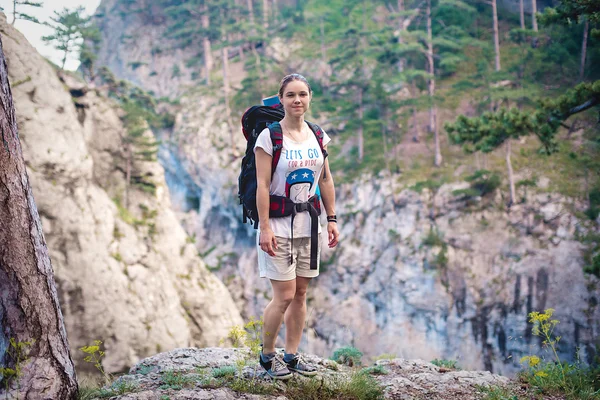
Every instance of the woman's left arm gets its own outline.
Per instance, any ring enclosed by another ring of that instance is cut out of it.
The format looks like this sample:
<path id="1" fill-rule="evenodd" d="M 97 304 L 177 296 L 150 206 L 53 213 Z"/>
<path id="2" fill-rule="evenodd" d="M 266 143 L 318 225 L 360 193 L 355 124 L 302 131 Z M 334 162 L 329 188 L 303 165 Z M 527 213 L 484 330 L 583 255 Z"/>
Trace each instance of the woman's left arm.
<path id="1" fill-rule="evenodd" d="M 324 166 L 319 181 L 319 186 L 327 216 L 335 216 L 335 188 L 327 157 L 324 162 Z M 328 236 L 328 244 L 331 249 L 339 243 L 339 231 L 337 226 L 337 222 L 328 222 L 327 226 Z M 323 146 L 326 151 L 328 146 Z"/>

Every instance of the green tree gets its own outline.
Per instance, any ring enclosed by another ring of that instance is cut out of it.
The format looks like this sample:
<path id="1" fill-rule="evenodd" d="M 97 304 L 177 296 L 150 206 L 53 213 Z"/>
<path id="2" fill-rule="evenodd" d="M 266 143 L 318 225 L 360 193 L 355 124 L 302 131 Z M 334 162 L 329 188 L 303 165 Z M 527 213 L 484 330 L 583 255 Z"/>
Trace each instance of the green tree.
<path id="1" fill-rule="evenodd" d="M 129 207 L 129 192 L 130 186 L 134 183 L 144 190 L 149 189 L 153 190 L 155 187 L 154 183 L 146 180 L 136 172 L 136 162 L 145 161 L 156 161 L 156 157 L 159 143 L 149 131 L 149 126 L 148 121 L 153 117 L 151 113 L 137 102 L 130 100 L 122 103 L 122 107 L 126 114 L 122 118 L 125 130 L 125 134 L 121 137 L 125 148 L 125 171 L 126 179 L 125 202 L 125 207 Z"/>
<path id="2" fill-rule="evenodd" d="M 584 79 L 588 42 L 588 33 L 591 26 L 592 30 L 591 35 L 596 38 L 600 37 L 600 31 L 596 28 L 600 22 L 600 3 L 596 1 L 586 0 L 562 0 L 556 8 L 547 8 L 539 18 L 542 25 L 550 26 L 556 24 L 562 24 L 567 25 L 580 24 L 584 26 L 583 33 L 579 77 L 580 81 Z"/>
<path id="3" fill-rule="evenodd" d="M 21 8 L 26 6 L 39 8 L 43 7 L 43 2 L 32 1 L 26 0 L 13 0 L 13 19 L 11 23 L 13 26 L 17 19 L 25 20 L 39 24 L 42 24 L 37 18 L 31 15 L 21 11 L 20 12 Z"/>
<path id="4" fill-rule="evenodd" d="M 403 55 L 411 55 L 415 57 L 421 57 L 425 59 L 425 64 L 420 64 L 421 72 L 409 71 L 405 74 L 408 81 L 417 82 L 425 78 L 426 82 L 429 113 L 429 130 L 434 136 L 434 166 L 440 166 L 442 162 L 442 157 L 440 145 L 439 126 L 437 118 L 436 75 L 452 73 L 456 70 L 458 64 L 462 61 L 461 52 L 466 46 L 470 45 L 473 41 L 457 23 L 443 24 L 445 17 L 454 22 L 453 10 L 459 10 L 468 16 L 476 11 L 469 5 L 459 0 L 442 0 L 433 2 L 429 0 L 425 4 L 425 27 L 421 26 L 411 31 L 401 32 L 403 39 L 399 45 L 400 50 Z M 439 27 L 433 27 L 433 21 L 438 21 Z M 440 70 L 439 74 L 436 70 Z"/>
<path id="5" fill-rule="evenodd" d="M 55 31 L 52 35 L 42 37 L 42 40 L 51 44 L 58 50 L 63 52 L 61 67 L 63 70 L 70 54 L 80 51 L 83 45 L 86 35 L 90 28 L 91 18 L 84 15 L 85 11 L 84 7 L 78 7 L 74 9 L 65 8 L 61 11 L 55 11 L 54 16 L 49 18 L 54 22 L 46 24 Z"/>
<path id="6" fill-rule="evenodd" d="M 206 0 L 161 0 L 168 18 L 167 27 L 167 36 L 176 40 L 181 48 L 193 47 L 191 48 L 201 50 L 202 59 L 204 66 L 204 76 L 206 85 L 210 85 L 210 73 L 214 65 L 214 60 L 212 52 L 212 43 L 220 38 L 220 29 L 210 29 L 214 24 L 214 12 L 219 9 L 213 3 Z"/>
<path id="7" fill-rule="evenodd" d="M 83 31 L 82 37 L 83 41 L 81 46 L 79 58 L 80 62 L 80 67 L 84 75 L 90 80 L 94 80 L 96 73 L 95 63 L 97 59 L 97 53 L 98 53 L 101 40 L 101 34 L 97 26 L 93 24 Z"/>
<path id="8" fill-rule="evenodd" d="M 479 117 L 468 118 L 462 115 L 457 118 L 455 122 L 446 124 L 446 128 L 454 144 L 462 144 L 467 152 L 481 151 L 485 153 L 489 153 L 503 144 L 508 143 L 510 139 L 515 139 L 532 134 L 536 134 L 548 154 L 557 150 L 556 133 L 561 126 L 567 126 L 565 122 L 569 117 L 600 105 L 600 80 L 594 83 L 583 83 L 556 99 L 542 100 L 534 112 L 521 110 L 515 107 L 511 108 L 503 108 L 494 112 L 487 112 Z M 507 151 L 507 166 L 510 175 L 512 173 L 511 161 Z M 509 205 L 514 202 L 514 194 L 513 194 Z"/>

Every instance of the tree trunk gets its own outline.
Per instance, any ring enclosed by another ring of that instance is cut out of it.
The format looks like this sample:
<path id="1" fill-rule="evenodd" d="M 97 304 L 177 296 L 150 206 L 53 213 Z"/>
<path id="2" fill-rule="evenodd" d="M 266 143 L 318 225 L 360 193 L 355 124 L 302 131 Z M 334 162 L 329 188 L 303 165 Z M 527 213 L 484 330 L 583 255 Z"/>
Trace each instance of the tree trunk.
<path id="1" fill-rule="evenodd" d="M 521 29 L 525 29 L 525 23 L 524 4 L 524 0 L 519 0 L 520 19 L 520 25 Z"/>
<path id="2" fill-rule="evenodd" d="M 269 25 L 269 0 L 263 0 L 263 25 L 265 29 L 268 29 Z"/>
<path id="3" fill-rule="evenodd" d="M 362 162 L 364 157 L 364 148 L 363 125 L 363 116 L 364 112 L 363 105 L 363 90 L 362 86 L 358 88 L 358 107 L 359 105 L 358 112 L 359 121 L 358 134 L 358 154 L 359 162 Z"/>
<path id="4" fill-rule="evenodd" d="M 272 11 L 273 21 L 277 22 L 277 21 L 279 17 L 278 8 L 278 4 L 277 0 L 272 0 L 272 3 L 271 8 L 272 6 Z"/>
<path id="5" fill-rule="evenodd" d="M 203 39 L 203 47 L 205 66 L 205 74 L 206 84 L 210 86 L 210 72 L 212 69 L 214 64 L 212 54 L 210 39 L 206 35 Z M 208 31 L 210 27 L 210 21 L 208 11 L 208 7 L 204 1 L 201 7 L 201 24 L 204 30 Z"/>
<path id="6" fill-rule="evenodd" d="M 127 142 L 126 147 L 126 173 L 125 192 L 124 205 L 126 209 L 129 207 L 129 191 L 131 183 L 131 177 L 133 157 L 132 144 Z"/>
<path id="7" fill-rule="evenodd" d="M 416 108 L 412 108 L 413 128 L 413 142 L 417 143 L 420 142 L 420 136 L 417 117 L 417 112 Z"/>
<path id="8" fill-rule="evenodd" d="M 226 112 L 226 119 L 228 127 L 230 133 L 231 147 L 231 153 L 233 158 L 237 157 L 237 152 L 235 136 L 233 123 L 231 117 L 231 111 L 229 97 L 230 93 L 229 72 L 228 56 L 229 48 L 227 45 L 222 48 L 222 56 L 223 60 L 222 64 L 223 72 L 223 88 L 225 104 Z"/>
<path id="9" fill-rule="evenodd" d="M 17 3 L 17 0 L 13 0 L 13 19 L 11 23 L 14 26 L 16 19 L 16 15 L 17 11 L 16 10 L 17 6 L 16 1 Z"/>
<path id="10" fill-rule="evenodd" d="M 537 12 L 537 0 L 531 0 L 532 6 L 532 29 L 536 32 L 538 32 L 538 28 L 536 16 Z"/>
<path id="11" fill-rule="evenodd" d="M 500 55 L 499 34 L 498 25 L 497 4 L 497 0 L 492 0 L 493 20 L 494 41 L 495 55 L 495 67 L 497 72 L 501 70 L 500 59 Z"/>
<path id="12" fill-rule="evenodd" d="M 428 82 L 428 91 L 430 98 L 430 118 L 429 131 L 434 133 L 435 129 L 435 117 L 433 107 L 433 97 L 435 93 L 434 65 L 433 52 L 432 32 L 431 9 L 431 0 L 427 0 L 427 7 L 426 11 L 427 21 L 427 51 L 428 71 L 430 75 Z"/>
<path id="13" fill-rule="evenodd" d="M 398 44 L 402 46 L 403 42 L 402 34 L 404 30 L 404 17 L 402 14 L 405 10 L 404 4 L 404 0 L 398 0 L 397 5 L 398 3 L 398 11 L 400 15 L 399 15 L 398 19 L 399 25 L 399 29 Z M 398 72 L 403 72 L 405 64 L 405 60 L 402 56 L 398 62 Z"/>
<path id="14" fill-rule="evenodd" d="M 255 63 L 258 73 L 261 84 L 260 83 L 259 88 L 261 99 L 265 98 L 264 89 L 263 79 L 263 75 L 261 72 L 261 61 L 260 56 L 254 44 L 252 44 L 252 50 L 253 54 L 255 57 Z"/>
<path id="15" fill-rule="evenodd" d="M 66 49 L 65 49 L 61 64 L 61 69 L 64 70 L 65 68 L 66 62 L 68 55 L 69 49 L 67 43 Z"/>
<path id="16" fill-rule="evenodd" d="M 1 131 L 0 160 L 0 261 L 0 367 L 16 369 L 14 348 L 8 343 L 22 344 L 33 340 L 20 364 L 20 375 L 8 381 L 8 386 L 0 386 L 0 398 L 19 398 L 24 400 L 47 399 L 75 399 L 78 390 L 74 366 L 72 361 L 50 260 L 38 213 L 29 182 L 18 134 L 13 102 L 2 45 L 0 40 L 0 127 Z"/>
<path id="17" fill-rule="evenodd" d="M 508 172 L 509 185 L 510 191 L 510 200 L 509 207 L 515 204 L 516 195 L 515 194 L 515 186 L 514 181 L 513 170 L 511 162 L 511 139 L 509 138 L 506 142 L 506 161 Z"/>
<path id="18" fill-rule="evenodd" d="M 320 43 L 321 57 L 323 62 L 327 64 L 327 56 L 325 44 L 325 33 L 323 17 L 321 15 L 320 20 Z"/>
<path id="19" fill-rule="evenodd" d="M 430 77 L 428 87 L 430 99 L 430 131 L 434 133 L 434 139 L 435 149 L 434 162 L 435 166 L 440 166 L 442 161 L 440 145 L 439 131 L 437 127 L 437 110 L 434 104 L 435 86 L 435 73 L 433 53 L 432 27 L 431 14 L 431 0 L 427 0 L 427 8 L 426 12 L 427 16 L 427 44 L 428 48 L 427 55 Z"/>
<path id="20" fill-rule="evenodd" d="M 436 167 L 440 167 L 442 164 L 442 158 L 440 142 L 439 128 L 439 124 L 437 122 L 437 108 L 438 107 L 434 106 L 433 111 L 435 123 L 434 138 L 435 149 L 434 164 Z"/>
<path id="21" fill-rule="evenodd" d="M 247 0 L 248 13 L 251 26 L 253 30 L 255 22 L 254 16 L 253 1 L 253 0 Z"/>
<path id="22" fill-rule="evenodd" d="M 584 25 L 584 29 L 582 45 L 581 62 L 580 67 L 579 80 L 583 82 L 585 71 L 586 55 L 587 49 L 588 33 L 589 27 L 589 23 L 587 19 L 586 18 Z"/>

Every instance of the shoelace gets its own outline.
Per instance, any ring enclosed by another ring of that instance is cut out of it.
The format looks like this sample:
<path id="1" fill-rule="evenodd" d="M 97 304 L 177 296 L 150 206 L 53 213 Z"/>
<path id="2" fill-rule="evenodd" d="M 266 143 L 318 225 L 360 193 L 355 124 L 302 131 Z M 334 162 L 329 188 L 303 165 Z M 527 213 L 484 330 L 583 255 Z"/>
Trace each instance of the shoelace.
<path id="1" fill-rule="evenodd" d="M 312 366 L 306 363 L 305 362 L 301 355 L 300 356 L 299 354 L 295 356 L 293 360 L 296 360 L 296 368 L 300 369 L 304 368 L 307 371 L 311 371 L 316 369 Z"/>
<path id="2" fill-rule="evenodd" d="M 285 363 L 280 355 L 275 355 L 272 359 L 271 371 L 275 373 L 276 372 L 285 368 L 287 369 L 287 364 Z"/>

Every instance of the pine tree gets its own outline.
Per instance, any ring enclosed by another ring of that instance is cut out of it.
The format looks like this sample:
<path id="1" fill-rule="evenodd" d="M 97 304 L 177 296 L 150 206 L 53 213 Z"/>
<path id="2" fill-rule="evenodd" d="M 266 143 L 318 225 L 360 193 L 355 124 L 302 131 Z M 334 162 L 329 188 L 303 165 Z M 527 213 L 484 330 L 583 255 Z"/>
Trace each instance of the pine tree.
<path id="1" fill-rule="evenodd" d="M 40 8 L 43 7 L 43 2 L 24 0 L 13 0 L 13 19 L 11 23 L 13 26 L 18 18 L 19 19 L 29 21 L 34 23 L 41 24 L 41 22 L 35 17 L 29 14 L 20 11 L 21 7 L 24 6 Z"/>
<path id="2" fill-rule="evenodd" d="M 80 67 L 84 76 L 93 81 L 96 75 L 95 68 L 95 61 L 97 60 L 97 56 L 101 40 L 101 35 L 100 31 L 96 25 L 92 24 L 88 28 L 84 30 L 82 36 L 83 42 L 80 51 L 79 59 L 80 61 Z"/>
<path id="3" fill-rule="evenodd" d="M 219 30 L 211 29 L 211 19 L 214 9 L 209 1 L 205 0 L 161 0 L 165 10 L 165 14 L 168 15 L 166 36 L 175 40 L 181 48 L 191 47 L 194 49 L 202 52 L 202 58 L 204 66 L 203 70 L 206 85 L 210 85 L 210 73 L 214 65 L 214 61 L 212 51 L 212 42 L 219 38 Z"/>
<path id="4" fill-rule="evenodd" d="M 54 24 L 47 24 L 54 29 L 54 34 L 42 37 L 43 41 L 53 44 L 56 49 L 63 52 L 63 56 L 60 69 L 64 69 L 67 59 L 72 53 L 80 51 L 83 44 L 84 38 L 90 28 L 91 18 L 84 15 L 85 11 L 84 7 L 80 7 L 73 9 L 64 8 L 62 11 L 55 11 L 53 17 L 50 17 Z"/>
<path id="5" fill-rule="evenodd" d="M 439 167 L 442 162 L 441 148 L 437 116 L 437 103 L 435 89 L 436 67 L 435 58 L 439 59 L 438 66 L 451 72 L 462 59 L 458 54 L 462 48 L 472 43 L 465 33 L 458 26 L 450 26 L 437 28 L 435 36 L 432 15 L 435 12 L 443 14 L 446 9 L 453 9 L 457 8 L 468 14 L 474 13 L 474 9 L 462 1 L 444 0 L 435 3 L 429 0 L 426 3 L 425 16 L 425 31 L 417 29 L 411 31 L 401 32 L 403 39 L 399 45 L 401 55 L 424 56 L 426 63 L 425 71 L 427 75 L 413 71 L 407 72 L 404 77 L 410 81 L 418 80 L 426 76 L 426 82 L 428 97 L 429 119 L 429 131 L 434 134 L 434 164 Z"/>
<path id="6" fill-rule="evenodd" d="M 126 179 L 125 200 L 125 207 L 129 207 L 129 190 L 134 181 L 133 177 L 137 175 L 135 183 L 143 189 L 154 188 L 154 183 L 145 181 L 136 174 L 136 163 L 142 161 L 156 161 L 156 157 L 159 144 L 149 132 L 149 127 L 148 120 L 152 118 L 149 112 L 136 101 L 129 100 L 122 103 L 122 107 L 125 113 L 122 119 L 125 130 L 122 140 L 125 150 L 125 175 Z"/>
<path id="7" fill-rule="evenodd" d="M 78 387 L 74 365 L 70 354 L 63 316 L 60 306 L 50 257 L 30 184 L 18 134 L 18 128 L 11 90 L 8 79 L 7 65 L 0 38 L 0 120 L 2 124 L 0 139 L 0 213 L 0 252 L 1 256 L 0 269 L 0 309 L 2 313 L 0 336 L 0 369 L 2 373 L 2 384 L 0 388 L 0 397 L 8 399 L 60 399 L 71 400 L 77 398 Z"/>
<path id="8" fill-rule="evenodd" d="M 445 127 L 454 143 L 463 145 L 465 151 L 470 152 L 480 151 L 488 154 L 503 144 L 509 145 L 509 140 L 535 134 L 548 154 L 557 151 L 556 134 L 560 126 L 566 126 L 565 121 L 571 116 L 600 105 L 600 81 L 593 83 L 582 83 L 562 96 L 555 99 L 541 101 L 535 112 L 523 111 L 515 107 L 509 109 L 503 108 L 495 112 L 486 112 L 482 116 L 470 118 L 463 116 L 459 116 L 454 123 L 447 123 Z M 513 174 L 509 156 L 507 156 L 509 175 Z M 511 197 L 511 202 L 515 200 Z"/>

